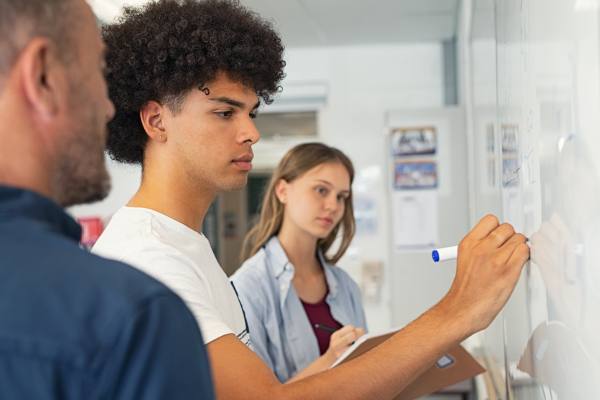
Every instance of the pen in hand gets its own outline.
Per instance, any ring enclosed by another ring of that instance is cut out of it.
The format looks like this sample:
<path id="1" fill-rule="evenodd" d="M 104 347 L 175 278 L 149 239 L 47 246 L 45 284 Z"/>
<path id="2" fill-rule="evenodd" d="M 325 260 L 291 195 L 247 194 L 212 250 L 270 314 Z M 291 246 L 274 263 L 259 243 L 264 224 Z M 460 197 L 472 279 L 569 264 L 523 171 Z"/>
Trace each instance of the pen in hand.
<path id="1" fill-rule="evenodd" d="M 337 329 L 323 324 L 317 323 L 313 325 L 316 329 L 320 329 L 327 332 L 332 333 L 333 333 L 338 330 Z"/>

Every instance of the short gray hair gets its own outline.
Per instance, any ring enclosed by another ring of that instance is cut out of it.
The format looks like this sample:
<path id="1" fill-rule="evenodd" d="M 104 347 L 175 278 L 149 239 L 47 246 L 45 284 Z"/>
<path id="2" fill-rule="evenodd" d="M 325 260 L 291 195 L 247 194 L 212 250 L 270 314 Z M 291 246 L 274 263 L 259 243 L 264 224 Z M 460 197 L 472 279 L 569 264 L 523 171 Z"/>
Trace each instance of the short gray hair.
<path id="1" fill-rule="evenodd" d="M 0 0 L 0 79 L 10 70 L 21 51 L 34 36 L 41 36 L 49 38 L 55 43 L 59 50 L 60 56 L 64 61 L 69 61 L 73 52 L 71 36 L 68 32 L 74 30 L 73 25 L 77 19 L 73 17 L 75 0 Z"/>

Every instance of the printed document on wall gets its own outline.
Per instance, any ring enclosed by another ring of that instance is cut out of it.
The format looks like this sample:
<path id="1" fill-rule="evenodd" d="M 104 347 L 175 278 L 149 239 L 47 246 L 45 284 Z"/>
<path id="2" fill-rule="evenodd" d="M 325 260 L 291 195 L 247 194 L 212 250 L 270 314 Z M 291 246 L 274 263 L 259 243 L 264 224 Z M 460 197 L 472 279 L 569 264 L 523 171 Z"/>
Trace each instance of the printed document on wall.
<path id="1" fill-rule="evenodd" d="M 417 191 L 413 190 L 395 191 L 392 194 L 393 228 L 394 248 L 398 251 L 412 250 L 421 248 L 428 249 L 436 245 L 439 241 L 438 218 L 438 198 L 437 191 L 430 190 Z"/>

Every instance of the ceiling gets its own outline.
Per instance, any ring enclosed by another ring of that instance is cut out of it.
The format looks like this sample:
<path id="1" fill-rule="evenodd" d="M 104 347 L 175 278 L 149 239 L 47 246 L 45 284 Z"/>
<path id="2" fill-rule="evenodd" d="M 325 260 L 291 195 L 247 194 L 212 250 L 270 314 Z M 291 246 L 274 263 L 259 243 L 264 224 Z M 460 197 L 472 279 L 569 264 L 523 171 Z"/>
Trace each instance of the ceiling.
<path id="1" fill-rule="evenodd" d="M 272 21 L 282 36 L 287 47 L 306 47 L 394 43 L 405 42 L 440 41 L 454 37 L 457 29 L 458 9 L 459 0 L 242 0 L 242 3 Z M 87 0 L 100 19 L 106 22 L 111 21 L 118 16 L 123 5 L 140 5 L 148 0 Z"/>

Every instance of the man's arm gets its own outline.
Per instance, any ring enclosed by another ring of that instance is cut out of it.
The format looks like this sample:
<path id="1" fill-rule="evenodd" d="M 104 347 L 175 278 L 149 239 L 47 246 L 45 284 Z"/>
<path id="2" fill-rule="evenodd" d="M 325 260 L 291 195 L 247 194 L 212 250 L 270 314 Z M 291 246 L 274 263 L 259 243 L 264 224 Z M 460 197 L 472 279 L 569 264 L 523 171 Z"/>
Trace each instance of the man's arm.
<path id="1" fill-rule="evenodd" d="M 384 343 L 357 359 L 352 360 L 335 368 L 299 381 L 282 385 L 260 359 L 232 335 L 226 335 L 208 344 L 208 350 L 213 372 L 215 387 L 218 398 L 230 400 L 253 399 L 391 399 L 428 368 L 451 347 L 459 343 L 470 335 L 488 326 L 506 302 L 518 280 L 521 270 L 529 255 L 524 235 L 516 234 L 509 224 L 499 225 L 496 217 L 486 215 L 460 243 L 456 277 L 449 291 L 441 301 Z"/>
<path id="2" fill-rule="evenodd" d="M 232 335 L 226 335 L 212 342 L 207 346 L 213 372 L 215 388 L 218 398 L 235 400 L 282 399 L 391 399 L 420 374 L 433 364 L 445 351 L 460 340 L 451 341 L 449 338 L 463 335 L 444 329 L 438 328 L 448 320 L 443 317 L 441 311 L 436 318 L 431 310 L 384 343 L 358 359 L 354 359 L 335 368 L 292 383 L 282 385 L 261 359 Z"/>

